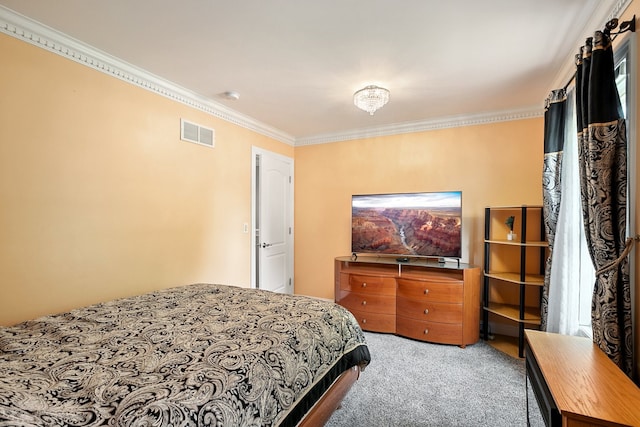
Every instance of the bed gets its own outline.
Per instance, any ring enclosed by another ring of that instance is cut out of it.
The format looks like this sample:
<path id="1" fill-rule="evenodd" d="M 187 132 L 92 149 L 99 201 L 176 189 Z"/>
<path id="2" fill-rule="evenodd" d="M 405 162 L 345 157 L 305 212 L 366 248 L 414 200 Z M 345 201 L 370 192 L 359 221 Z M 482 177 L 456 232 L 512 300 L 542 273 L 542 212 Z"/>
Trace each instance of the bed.
<path id="1" fill-rule="evenodd" d="M 317 299 L 217 284 L 194 284 L 98 304 L 0 329 L 0 426 L 276 426 L 323 425 L 371 358 L 362 331 L 351 314 L 341 306 Z"/>

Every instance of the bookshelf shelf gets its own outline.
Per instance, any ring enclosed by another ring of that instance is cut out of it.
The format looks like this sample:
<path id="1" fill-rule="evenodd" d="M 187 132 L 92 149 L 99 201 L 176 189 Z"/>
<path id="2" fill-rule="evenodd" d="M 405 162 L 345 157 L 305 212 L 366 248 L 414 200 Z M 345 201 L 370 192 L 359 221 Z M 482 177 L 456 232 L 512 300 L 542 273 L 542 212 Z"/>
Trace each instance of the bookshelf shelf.
<path id="1" fill-rule="evenodd" d="M 486 207 L 485 213 L 484 263 L 483 280 L 483 338 L 488 341 L 490 313 L 506 323 L 513 323 L 518 327 L 517 350 L 519 357 L 524 357 L 524 330 L 531 327 L 538 328 L 541 323 L 540 310 L 540 298 L 544 281 L 544 266 L 548 245 L 545 235 L 542 206 L 523 205 L 516 206 Z M 508 229 L 507 221 L 513 225 L 518 224 L 512 231 L 517 231 L 516 238 L 512 240 L 507 239 Z"/>

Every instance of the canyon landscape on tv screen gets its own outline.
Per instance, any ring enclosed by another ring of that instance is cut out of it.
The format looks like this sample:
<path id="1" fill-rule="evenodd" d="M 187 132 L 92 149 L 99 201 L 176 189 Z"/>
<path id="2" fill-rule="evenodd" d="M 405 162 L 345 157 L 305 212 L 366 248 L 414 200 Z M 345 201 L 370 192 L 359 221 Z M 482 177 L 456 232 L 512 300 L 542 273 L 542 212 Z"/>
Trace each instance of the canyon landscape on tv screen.
<path id="1" fill-rule="evenodd" d="M 461 254 L 461 237 L 462 213 L 461 192 L 433 192 L 429 193 L 409 193 L 366 195 L 355 195 L 352 199 L 352 253 L 370 253 L 394 255 L 404 255 L 459 258 Z"/>

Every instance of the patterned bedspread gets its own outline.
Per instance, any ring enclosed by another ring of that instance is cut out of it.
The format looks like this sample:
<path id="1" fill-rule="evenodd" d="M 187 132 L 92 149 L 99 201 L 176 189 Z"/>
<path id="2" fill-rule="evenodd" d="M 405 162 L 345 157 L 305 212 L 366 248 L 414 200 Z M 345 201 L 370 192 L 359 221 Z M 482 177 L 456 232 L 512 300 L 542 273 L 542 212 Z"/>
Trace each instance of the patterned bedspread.
<path id="1" fill-rule="evenodd" d="M 341 372 L 355 365 L 369 363 L 369 354 L 362 332 L 350 313 L 338 305 L 310 298 L 221 285 L 197 284 L 104 303 L 0 329 L 0 426 L 252 426 L 295 425 Z"/>

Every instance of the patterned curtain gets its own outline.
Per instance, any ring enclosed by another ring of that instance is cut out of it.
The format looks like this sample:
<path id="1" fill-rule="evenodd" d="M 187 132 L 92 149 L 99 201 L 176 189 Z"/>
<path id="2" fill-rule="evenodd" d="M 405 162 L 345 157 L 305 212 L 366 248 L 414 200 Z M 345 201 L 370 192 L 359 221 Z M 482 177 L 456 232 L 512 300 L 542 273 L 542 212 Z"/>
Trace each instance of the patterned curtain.
<path id="1" fill-rule="evenodd" d="M 566 89 L 559 89 L 551 92 L 545 104 L 544 139 L 543 192 L 543 208 L 544 224 L 550 250 L 545 267 L 545 273 L 541 304 L 541 330 L 547 330 L 547 321 L 549 288 L 554 240 L 561 200 L 561 179 L 566 117 Z"/>
<path id="2" fill-rule="evenodd" d="M 608 34 L 598 31 L 593 38 L 588 39 L 577 59 L 577 72 L 576 76 L 579 156 L 582 202 L 585 231 L 590 254 L 596 270 L 596 276 L 592 304 L 593 341 L 624 371 L 631 377 L 633 364 L 632 343 L 633 339 L 628 255 L 633 243 L 633 239 L 626 239 L 627 189 L 627 153 L 626 126 L 615 82 L 614 61 L 611 39 Z"/>

